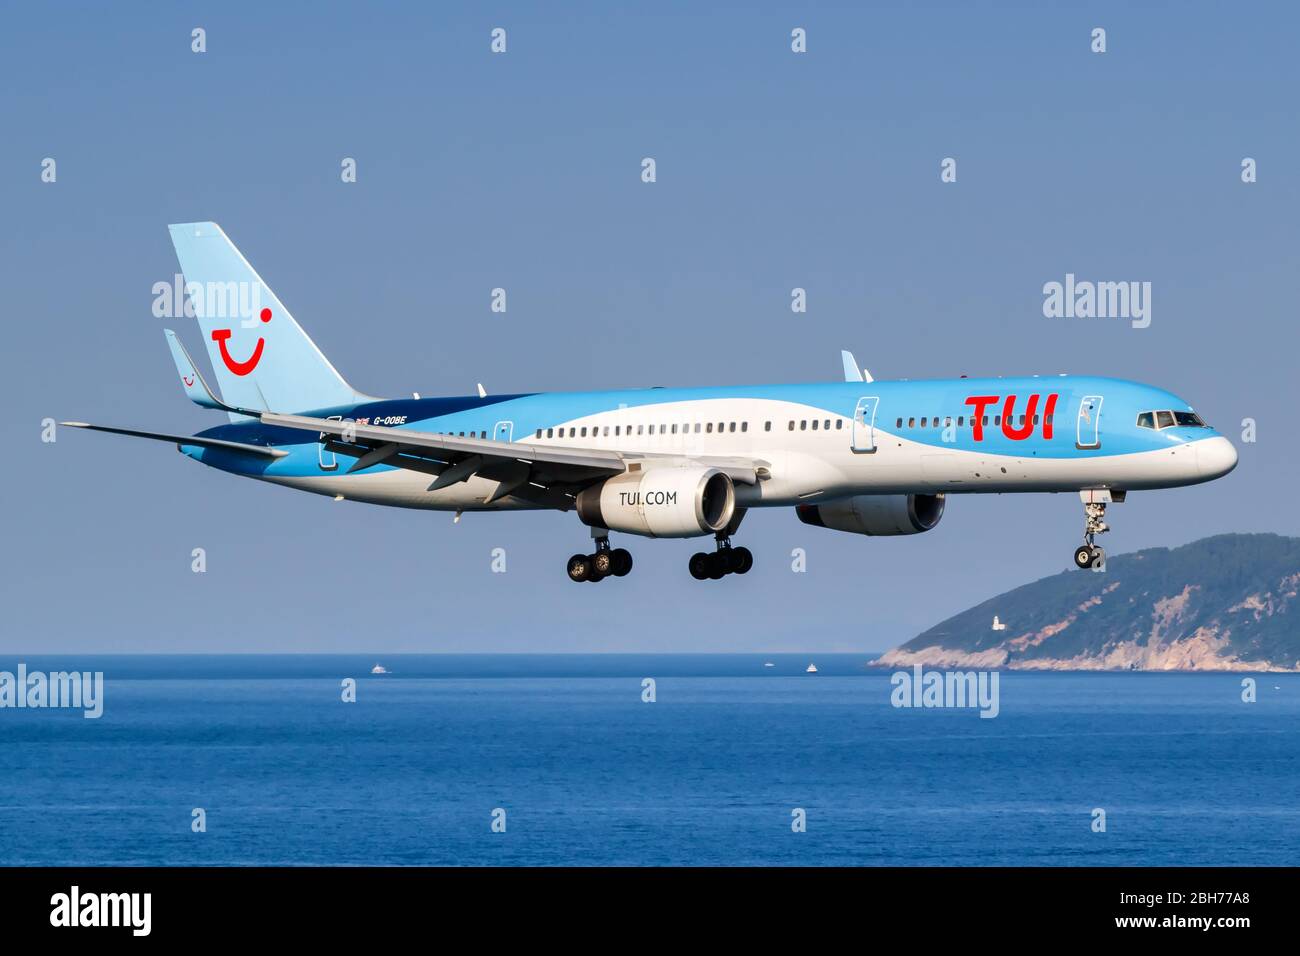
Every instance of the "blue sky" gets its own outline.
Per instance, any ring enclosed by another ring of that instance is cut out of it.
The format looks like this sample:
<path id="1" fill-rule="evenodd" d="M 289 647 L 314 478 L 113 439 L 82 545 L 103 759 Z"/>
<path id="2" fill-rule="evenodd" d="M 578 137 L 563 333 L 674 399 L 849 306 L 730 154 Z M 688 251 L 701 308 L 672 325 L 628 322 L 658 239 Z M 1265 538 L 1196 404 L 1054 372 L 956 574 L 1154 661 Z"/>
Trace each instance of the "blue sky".
<path id="1" fill-rule="evenodd" d="M 934 533 L 875 540 L 804 527 L 789 510 L 751 512 L 739 537 L 757 556 L 750 575 L 699 584 L 684 567 L 698 543 L 620 539 L 638 559 L 632 576 L 596 587 L 570 585 L 562 563 L 589 540 L 573 514 L 451 516 L 335 503 L 206 470 L 162 445 L 63 431 L 54 445 L 39 441 L 43 417 L 192 432 L 220 421 L 182 398 L 152 305 L 151 286 L 176 272 L 167 223 L 217 220 L 352 384 L 377 395 L 516 391 L 836 379 L 844 347 L 881 378 L 1073 372 L 1133 377 L 1178 392 L 1235 441 L 1245 417 L 1259 423 L 1235 473 L 1212 486 L 1136 495 L 1112 510 L 1111 554 L 1229 531 L 1297 532 L 1295 410 L 1297 232 L 1296 14 L 1288 5 L 1114 4 L 658 4 L 652 8 L 595 4 L 208 4 L 6 5 L 0 35 L 0 191 L 7 341 L 0 358 L 4 395 L 3 651 L 578 651 L 883 650 L 994 593 L 1065 568 L 1082 526 L 1073 496 L 955 497 Z M 1153 324 L 1043 317 L 1042 285 L 1065 277 L 1152 282 Z M 508 53 L 489 52 L 491 28 L 507 29 Z M 508 313 L 489 311 L 491 288 L 507 288 Z M 808 30 L 808 53 L 790 52 L 792 28 Z M 790 312 L 793 287 L 807 288 L 808 313 Z M 939 182 L 942 158 L 957 159 L 957 183 Z M 357 159 L 358 183 L 340 182 L 342 158 Z M 1091 29 L 1107 29 L 1107 53 L 1089 51 Z M 1242 158 L 1258 161 L 1258 183 L 1241 183 Z M 656 158 L 658 182 L 640 182 L 640 161 Z M 791 573 L 791 549 L 806 549 L 808 573 Z M 192 28 L 206 29 L 208 53 L 191 53 Z M 190 572 L 192 548 L 207 550 L 207 573 Z M 490 572 L 495 547 L 507 549 L 507 574 Z M 57 160 L 57 183 L 40 182 L 43 158 Z M 199 356 L 196 326 L 177 328 Z"/>

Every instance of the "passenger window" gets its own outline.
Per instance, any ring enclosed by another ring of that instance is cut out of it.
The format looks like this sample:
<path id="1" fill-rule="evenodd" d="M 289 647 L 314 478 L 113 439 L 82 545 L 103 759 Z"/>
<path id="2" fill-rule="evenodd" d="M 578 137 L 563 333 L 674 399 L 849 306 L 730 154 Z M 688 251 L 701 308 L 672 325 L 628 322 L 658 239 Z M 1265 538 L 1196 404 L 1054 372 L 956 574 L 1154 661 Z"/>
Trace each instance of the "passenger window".
<path id="1" fill-rule="evenodd" d="M 712 434 L 713 429 L 713 423 L 709 422 L 706 426 L 706 433 Z"/>
<path id="2" fill-rule="evenodd" d="M 928 417 L 922 417 L 920 421 L 920 427 L 924 428 L 927 427 L 928 421 Z"/>
<path id="3" fill-rule="evenodd" d="M 997 414 L 994 418 L 994 422 L 995 426 L 1001 426 L 1001 416 Z"/>
<path id="4" fill-rule="evenodd" d="M 916 424 L 916 419 L 913 417 L 909 417 L 908 422 L 908 428 L 914 428 Z"/>
<path id="5" fill-rule="evenodd" d="M 788 430 L 793 431 L 795 428 L 795 424 L 794 420 L 789 420 Z"/>
<path id="6" fill-rule="evenodd" d="M 580 436 L 585 438 L 587 435 L 587 427 L 582 427 L 580 431 Z"/>
<path id="7" fill-rule="evenodd" d="M 812 424 L 812 430 L 817 430 L 818 428 L 818 421 L 813 419 Z"/>
<path id="8" fill-rule="evenodd" d="M 830 420 L 825 420 L 824 423 L 824 430 L 829 430 L 830 428 Z"/>
<path id="9" fill-rule="evenodd" d="M 765 421 L 764 430 L 766 432 L 771 432 L 772 422 L 769 420 Z"/>
<path id="10" fill-rule="evenodd" d="M 898 418 L 896 424 L 896 428 L 901 428 L 902 426 L 902 418 Z"/>
<path id="11" fill-rule="evenodd" d="M 808 423 L 807 420 L 800 420 L 800 430 L 807 430 Z"/>
<path id="12" fill-rule="evenodd" d="M 547 428 L 546 431 L 546 437 L 549 439 L 553 437 L 553 428 Z"/>
<path id="13" fill-rule="evenodd" d="M 728 432 L 734 433 L 736 429 L 736 423 L 734 422 L 729 423 L 729 427 Z"/>
<path id="14" fill-rule="evenodd" d="M 741 429 L 742 433 L 747 432 L 747 425 L 748 425 L 747 421 L 741 423 Z"/>

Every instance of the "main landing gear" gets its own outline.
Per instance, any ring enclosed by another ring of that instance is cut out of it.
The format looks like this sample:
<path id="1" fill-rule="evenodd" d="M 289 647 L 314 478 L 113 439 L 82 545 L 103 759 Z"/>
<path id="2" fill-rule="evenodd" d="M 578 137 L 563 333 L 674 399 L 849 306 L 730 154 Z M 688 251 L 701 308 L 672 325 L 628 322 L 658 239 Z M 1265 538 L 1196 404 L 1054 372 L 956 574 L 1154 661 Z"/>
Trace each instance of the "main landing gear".
<path id="1" fill-rule="evenodd" d="M 716 549 L 714 553 L 698 552 L 690 558 L 688 566 L 691 576 L 698 580 L 712 579 L 717 580 L 731 573 L 745 574 L 753 567 L 753 556 L 749 549 L 744 547 L 732 547 L 729 535 L 725 531 L 715 534 Z"/>
<path id="2" fill-rule="evenodd" d="M 630 552 L 622 548 L 611 548 L 607 530 L 599 534 L 593 529 L 593 536 L 596 546 L 595 553 L 586 555 L 576 554 L 569 559 L 567 565 L 567 572 L 571 580 L 577 583 L 588 581 L 594 583 L 598 582 L 609 576 L 621 577 L 627 575 L 633 567 L 633 560 Z"/>
<path id="3" fill-rule="evenodd" d="M 1105 522 L 1106 505 L 1112 501 L 1123 502 L 1126 493 L 1120 491 L 1096 491 L 1089 490 L 1079 492 L 1083 503 L 1085 514 L 1084 544 L 1074 551 L 1074 565 L 1080 569 L 1093 569 L 1104 566 L 1106 552 L 1095 544 L 1096 535 L 1109 531 L 1109 527 Z"/>

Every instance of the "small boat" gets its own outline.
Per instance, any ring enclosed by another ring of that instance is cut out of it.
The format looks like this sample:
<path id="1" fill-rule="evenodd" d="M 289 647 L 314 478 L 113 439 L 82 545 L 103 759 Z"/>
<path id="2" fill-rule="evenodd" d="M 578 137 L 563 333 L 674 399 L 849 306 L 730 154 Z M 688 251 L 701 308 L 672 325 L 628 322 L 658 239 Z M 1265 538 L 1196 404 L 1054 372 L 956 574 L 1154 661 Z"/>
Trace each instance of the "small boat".
<path id="1" fill-rule="evenodd" d="M 373 675 L 377 675 L 388 674 L 389 672 L 382 664 L 376 663 L 370 672 Z"/>
<path id="2" fill-rule="evenodd" d="M 770 668 L 775 666 L 774 662 L 765 662 L 763 666 L 766 668 Z"/>
<path id="3" fill-rule="evenodd" d="M 814 663 L 810 663 L 806 669 L 806 673 L 812 674 L 813 673 L 818 673 L 818 669 Z"/>

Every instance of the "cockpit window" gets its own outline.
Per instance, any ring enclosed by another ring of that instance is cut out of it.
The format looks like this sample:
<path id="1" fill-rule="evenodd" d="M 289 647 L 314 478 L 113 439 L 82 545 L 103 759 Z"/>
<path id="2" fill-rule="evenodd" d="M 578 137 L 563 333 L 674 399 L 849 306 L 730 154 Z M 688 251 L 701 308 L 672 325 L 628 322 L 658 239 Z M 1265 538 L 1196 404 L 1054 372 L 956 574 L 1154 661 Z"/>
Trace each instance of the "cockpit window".
<path id="1" fill-rule="evenodd" d="M 1137 426 L 1146 428 L 1161 429 L 1172 427 L 1188 427 L 1209 428 L 1195 412 L 1159 410 L 1139 413 L 1137 417 Z"/>

